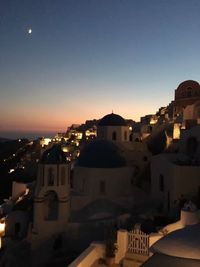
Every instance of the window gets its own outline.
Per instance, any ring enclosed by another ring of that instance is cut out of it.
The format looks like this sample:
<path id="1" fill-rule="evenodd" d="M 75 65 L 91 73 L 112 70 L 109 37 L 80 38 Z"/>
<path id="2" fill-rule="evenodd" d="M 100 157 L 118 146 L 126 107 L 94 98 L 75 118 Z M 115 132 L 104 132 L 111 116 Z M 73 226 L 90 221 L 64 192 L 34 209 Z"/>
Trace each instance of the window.
<path id="1" fill-rule="evenodd" d="M 168 190 L 167 201 L 167 207 L 169 213 L 170 210 L 170 192 Z"/>
<path id="2" fill-rule="evenodd" d="M 54 184 L 54 170 L 51 168 L 49 168 L 48 171 L 48 186 L 53 186 Z"/>
<path id="3" fill-rule="evenodd" d="M 159 180 L 159 188 L 162 193 L 164 190 L 164 176 L 161 174 L 160 173 Z"/>
<path id="4" fill-rule="evenodd" d="M 73 180 L 74 176 L 74 172 L 75 171 L 71 170 L 70 175 L 70 187 L 73 188 L 74 188 L 74 178 Z"/>
<path id="5" fill-rule="evenodd" d="M 68 167 L 68 183 L 70 186 L 71 180 L 71 167 L 72 166 Z"/>
<path id="6" fill-rule="evenodd" d="M 148 161 L 148 157 L 146 156 L 144 156 L 143 159 L 143 161 L 147 162 Z"/>
<path id="7" fill-rule="evenodd" d="M 198 107 L 197 110 L 197 115 L 199 119 L 200 117 L 200 107 Z"/>
<path id="8" fill-rule="evenodd" d="M 198 147 L 198 142 L 196 137 L 189 137 L 186 144 L 186 148 L 187 154 L 191 157 L 193 157 L 197 151 Z"/>
<path id="9" fill-rule="evenodd" d="M 82 186 L 81 191 L 84 192 L 85 184 L 86 180 L 85 182 L 85 178 L 83 178 L 82 182 Z"/>
<path id="10" fill-rule="evenodd" d="M 105 194 L 105 190 L 106 192 L 105 188 L 106 190 L 105 185 L 105 181 L 101 180 L 103 181 L 100 181 L 100 194 Z"/>
<path id="11" fill-rule="evenodd" d="M 44 167 L 41 167 L 40 170 L 40 176 L 41 186 L 44 186 Z"/>
<path id="12" fill-rule="evenodd" d="M 42 175 L 41 178 L 41 186 L 44 186 L 44 175 Z"/>
<path id="13" fill-rule="evenodd" d="M 127 141 L 127 131 L 125 131 L 124 134 L 124 140 Z"/>
<path id="14" fill-rule="evenodd" d="M 112 140 L 115 141 L 117 140 L 117 133 L 114 131 L 112 134 Z"/>
<path id="15" fill-rule="evenodd" d="M 53 250 L 55 250 L 56 251 L 61 249 L 63 244 L 63 240 L 61 235 L 59 234 L 55 239 L 53 245 Z"/>
<path id="16" fill-rule="evenodd" d="M 65 185 L 65 175 L 66 175 L 65 171 L 65 167 L 62 167 L 61 172 L 61 185 Z"/>
<path id="17" fill-rule="evenodd" d="M 191 97 L 192 95 L 192 89 L 193 88 L 189 87 L 187 89 L 187 97 Z"/>
<path id="18" fill-rule="evenodd" d="M 21 226 L 19 222 L 17 222 L 16 224 L 15 222 L 14 229 L 14 234 L 15 236 L 19 236 L 21 230 Z"/>

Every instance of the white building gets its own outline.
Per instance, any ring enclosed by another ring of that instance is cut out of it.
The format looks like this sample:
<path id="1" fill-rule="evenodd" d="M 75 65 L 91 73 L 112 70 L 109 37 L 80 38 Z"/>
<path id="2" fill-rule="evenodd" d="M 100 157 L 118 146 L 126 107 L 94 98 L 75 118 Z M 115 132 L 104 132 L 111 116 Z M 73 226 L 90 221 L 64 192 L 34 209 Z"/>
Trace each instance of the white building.
<path id="1" fill-rule="evenodd" d="M 200 191 L 200 145 L 199 147 L 200 141 L 200 127 L 198 126 L 186 131 L 179 142 L 179 153 L 169 153 L 161 154 L 157 155 L 152 158 L 151 167 L 151 191 L 152 197 L 156 199 L 163 205 L 164 211 L 168 212 L 172 211 L 177 208 L 181 200 L 186 199 L 190 199 L 193 197 L 197 197 Z"/>
<path id="2" fill-rule="evenodd" d="M 119 147 L 114 144 L 113 142 L 105 140 L 95 140 L 84 147 L 79 157 L 77 166 L 74 167 L 73 188 L 72 205 L 72 209 L 80 209 L 86 205 L 87 205 L 98 200 L 105 200 L 117 203 L 121 206 L 130 206 L 130 202 L 133 198 L 133 186 L 132 182 L 134 170 L 134 168 L 126 165 L 125 159 Z M 93 212 L 96 213 L 95 209 Z M 111 211 L 111 216 L 113 216 Z"/>

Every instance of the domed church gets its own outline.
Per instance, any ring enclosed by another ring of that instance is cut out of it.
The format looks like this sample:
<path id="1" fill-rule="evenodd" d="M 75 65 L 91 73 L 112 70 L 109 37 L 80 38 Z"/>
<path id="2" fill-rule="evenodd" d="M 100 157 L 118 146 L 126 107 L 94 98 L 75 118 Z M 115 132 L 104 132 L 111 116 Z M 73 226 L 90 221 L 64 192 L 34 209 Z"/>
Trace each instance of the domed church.
<path id="1" fill-rule="evenodd" d="M 131 137 L 131 133 L 127 124 L 125 120 L 119 115 L 112 113 L 103 117 L 100 121 L 98 125 L 97 131 L 97 135 L 98 139 L 110 140 L 114 142 L 125 142 L 130 141 Z"/>
<path id="2" fill-rule="evenodd" d="M 179 84 L 179 85 L 175 91 L 175 98 L 173 106 L 174 108 L 174 117 L 175 119 L 178 115 L 182 115 L 183 114 L 183 110 L 187 107 L 186 106 L 193 104 L 198 101 L 200 100 L 200 85 L 197 81 L 191 80 L 187 80 Z"/>
<path id="3" fill-rule="evenodd" d="M 133 175 L 133 167 L 126 166 L 126 162 L 122 152 L 118 146 L 114 143 L 108 140 L 95 140 L 84 147 L 80 154 L 80 156 L 77 165 L 74 169 L 73 189 L 77 196 L 72 198 L 72 208 L 77 209 L 100 199 L 107 200 L 117 203 L 121 206 L 121 199 L 123 199 L 123 203 L 127 198 L 132 197 L 132 192 L 131 187 Z M 77 193 L 79 196 L 78 198 Z"/>
<path id="4" fill-rule="evenodd" d="M 97 139 L 87 144 L 81 151 L 77 164 L 74 169 L 72 201 L 71 206 L 72 210 L 84 209 L 94 205 L 92 203 L 99 203 L 99 207 L 95 204 L 95 209 L 90 208 L 87 219 L 93 218 L 93 216 L 103 219 L 105 214 L 115 218 L 117 212 L 119 216 L 121 213 L 130 211 L 135 203 L 135 196 L 133 193 L 134 188 L 133 183 L 135 165 L 130 163 L 131 153 L 126 153 L 131 151 L 133 142 L 130 141 L 131 131 L 125 120 L 119 115 L 112 113 L 103 117 L 99 122 L 97 129 Z M 111 205 L 113 209 L 109 209 Z"/>

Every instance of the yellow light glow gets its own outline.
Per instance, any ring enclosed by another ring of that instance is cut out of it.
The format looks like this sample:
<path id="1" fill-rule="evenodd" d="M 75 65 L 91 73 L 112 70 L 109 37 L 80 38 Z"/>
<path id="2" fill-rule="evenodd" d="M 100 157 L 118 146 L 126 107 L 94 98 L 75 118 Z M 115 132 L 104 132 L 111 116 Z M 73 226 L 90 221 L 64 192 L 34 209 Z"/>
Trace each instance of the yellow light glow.
<path id="1" fill-rule="evenodd" d="M 80 132 L 78 133 L 77 134 L 77 139 L 80 139 L 78 140 L 82 139 L 83 134 Z"/>
<path id="2" fill-rule="evenodd" d="M 29 189 L 27 188 L 26 187 L 25 194 L 23 195 L 27 195 L 29 193 Z"/>
<path id="3" fill-rule="evenodd" d="M 157 123 L 157 119 L 155 119 L 151 118 L 150 123 L 152 125 Z"/>
<path id="4" fill-rule="evenodd" d="M 95 136 L 97 135 L 96 130 L 87 130 L 86 129 L 85 134 L 86 137 Z"/>
<path id="5" fill-rule="evenodd" d="M 66 153 L 70 151 L 69 150 L 67 147 L 62 147 L 62 151 Z"/>
<path id="6" fill-rule="evenodd" d="M 3 236 L 5 233 L 5 221 L 1 221 L 0 224 L 0 236 Z"/>
<path id="7" fill-rule="evenodd" d="M 40 140 L 40 145 L 43 147 L 48 145 L 51 141 L 51 139 L 49 138 L 42 138 L 44 139 Z"/>

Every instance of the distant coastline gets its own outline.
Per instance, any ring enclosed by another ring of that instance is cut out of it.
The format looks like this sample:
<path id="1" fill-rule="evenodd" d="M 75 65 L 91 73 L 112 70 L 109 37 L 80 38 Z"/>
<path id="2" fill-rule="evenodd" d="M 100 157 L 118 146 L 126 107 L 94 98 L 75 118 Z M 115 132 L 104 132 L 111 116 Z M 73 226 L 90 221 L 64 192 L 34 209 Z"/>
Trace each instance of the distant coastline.
<path id="1" fill-rule="evenodd" d="M 40 137 L 45 137 L 50 138 L 54 137 L 57 133 L 58 132 L 30 132 L 10 131 L 1 131 L 0 134 L 0 138 L 9 139 L 14 139 L 25 138 L 30 140 L 34 140 L 39 138 Z"/>

